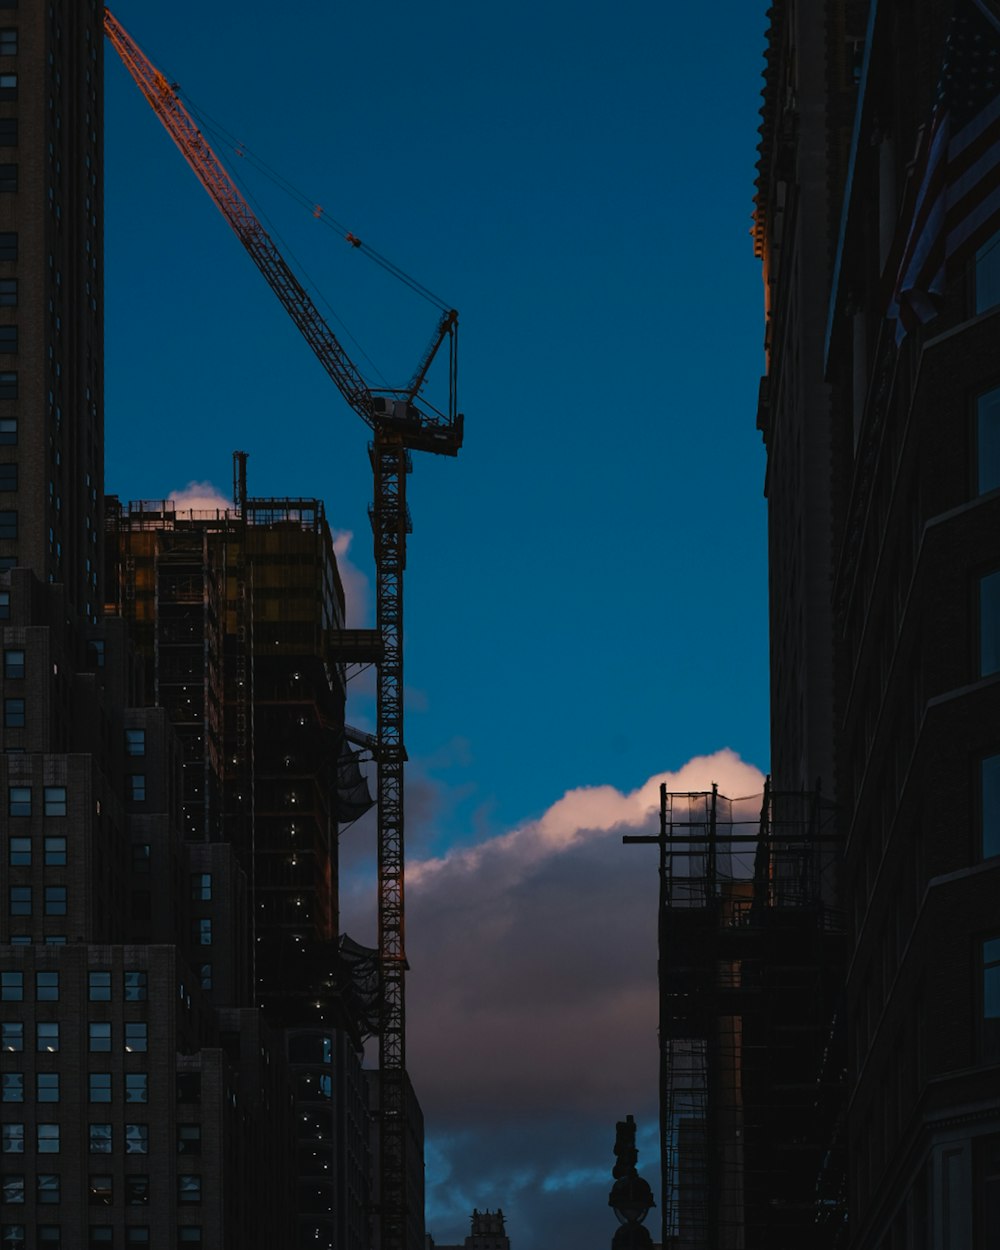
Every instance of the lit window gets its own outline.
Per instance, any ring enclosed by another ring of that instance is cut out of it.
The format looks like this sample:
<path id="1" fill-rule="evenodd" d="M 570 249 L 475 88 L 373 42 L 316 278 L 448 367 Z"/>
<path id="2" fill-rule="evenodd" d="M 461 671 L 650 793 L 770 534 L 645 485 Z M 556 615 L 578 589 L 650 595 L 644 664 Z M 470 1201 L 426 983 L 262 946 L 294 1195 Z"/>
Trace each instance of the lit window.
<path id="1" fill-rule="evenodd" d="M 145 755 L 145 730 L 140 728 L 129 728 L 125 730 L 125 743 L 126 755 L 134 757 L 141 757 Z"/>
<path id="2" fill-rule="evenodd" d="M 126 1001 L 142 1001 L 147 999 L 147 972 L 140 970 L 127 970 L 124 974 L 124 996 Z"/>
<path id="3" fill-rule="evenodd" d="M 112 1078 L 110 1072 L 90 1072 L 88 1076 L 89 1098 L 90 1103 L 110 1103 L 112 1099 Z"/>
<path id="4" fill-rule="evenodd" d="M 0 1025 L 0 1047 L 3 1051 L 18 1052 L 24 1050 L 24 1027 L 22 1022 L 4 1021 Z"/>
<path id="5" fill-rule="evenodd" d="M 111 1052 L 111 1023 L 106 1021 L 90 1021 L 89 1026 L 89 1051 L 94 1052 Z"/>
<path id="6" fill-rule="evenodd" d="M 95 1175 L 91 1174 L 89 1180 L 89 1206 L 113 1206 L 113 1178 L 109 1175 Z"/>
<path id="7" fill-rule="evenodd" d="M 11 786 L 8 792 L 8 814 L 13 817 L 31 816 L 32 802 L 32 792 L 31 787 Z M 8 699 L 8 703 L 13 701 Z"/>
<path id="8" fill-rule="evenodd" d="M 133 774 L 129 777 L 130 795 L 133 802 L 144 802 L 146 798 L 146 779 L 144 774 Z"/>
<path id="9" fill-rule="evenodd" d="M 125 1023 L 125 1052 L 146 1052 L 148 1048 L 148 1032 L 146 1022 L 141 1022 L 130 1021 Z"/>
<path id="10" fill-rule="evenodd" d="M 47 886 L 45 890 L 44 915 L 67 915 L 67 886 Z"/>
<path id="11" fill-rule="evenodd" d="M 987 1059 L 1000 1059 L 1000 937 L 984 940 L 981 949 L 982 971 L 982 1058 Z"/>
<path id="12" fill-rule="evenodd" d="M 57 1052 L 60 1048 L 60 1027 L 58 1022 L 36 1022 L 36 1049 L 41 1052 Z"/>
<path id="13" fill-rule="evenodd" d="M 201 1176 L 189 1174 L 187 1175 L 178 1175 L 177 1181 L 178 1185 L 178 1204 L 192 1204 L 201 1202 Z"/>
<path id="14" fill-rule="evenodd" d="M 89 1153 L 112 1153 L 112 1125 L 108 1123 L 90 1123 L 89 1128 Z"/>
<path id="15" fill-rule="evenodd" d="M 125 1145 L 126 1153 L 148 1154 L 148 1124 L 125 1124 Z"/>
<path id="16" fill-rule="evenodd" d="M 179 1154 L 201 1155 L 201 1124 L 182 1124 L 177 1125 L 177 1149 Z"/>
<path id="17" fill-rule="evenodd" d="M 19 971 L 2 971 L 0 975 L 0 1001 L 23 1001 L 23 973 Z"/>
<path id="18" fill-rule="evenodd" d="M 995 235 L 976 254 L 974 272 L 975 300 L 975 309 L 977 313 L 985 311 L 1000 303 L 1000 235 Z"/>
<path id="19" fill-rule="evenodd" d="M 208 945 L 212 944 L 212 923 L 211 918 L 207 917 L 196 918 L 192 923 L 193 935 L 193 940 L 196 945 Z"/>
<path id="20" fill-rule="evenodd" d="M 17 1123 L 5 1122 L 0 1128 L 0 1144 L 2 1144 L 2 1153 L 24 1153 L 25 1147 L 25 1127 L 23 1123 Z"/>
<path id="21" fill-rule="evenodd" d="M 13 649 L 4 651 L 4 676 L 8 679 L 23 678 L 25 674 L 25 652 L 20 649 Z"/>
<path id="22" fill-rule="evenodd" d="M 64 866 L 67 861 L 66 838 L 62 836 L 52 836 L 44 838 L 44 862 L 46 866 Z"/>
<path id="23" fill-rule="evenodd" d="M 31 866 L 31 839 L 26 837 L 11 837 L 9 845 L 9 862 L 11 866 Z"/>
<path id="24" fill-rule="evenodd" d="M 146 1103 L 148 1099 L 148 1077 L 146 1073 L 125 1073 L 125 1103 Z"/>
<path id="25" fill-rule="evenodd" d="M 24 1078 L 23 1073 L 15 1072 L 5 1072 L 0 1075 L 0 1087 L 2 1094 L 0 1101 L 22 1103 L 24 1099 Z"/>
<path id="26" fill-rule="evenodd" d="M 25 726 L 25 700 L 21 698 L 5 698 L 4 703 L 4 727 L 13 728 Z M 0 528 L 0 538 L 3 537 L 2 528 Z M 0 519 L 5 514 L 0 513 Z"/>
<path id="27" fill-rule="evenodd" d="M 38 1072 L 36 1076 L 36 1102 L 58 1102 L 60 1098 L 60 1073 Z"/>
<path id="28" fill-rule="evenodd" d="M 38 1123 L 36 1130 L 36 1145 L 38 1153 L 60 1153 L 60 1126 L 56 1123 Z"/>
<path id="29" fill-rule="evenodd" d="M 979 676 L 986 676 L 1000 671 L 1000 571 L 995 571 L 979 579 Z"/>
<path id="30" fill-rule="evenodd" d="M 111 973 L 107 971 L 91 971 L 89 975 L 89 1001 L 111 1001 Z"/>
<path id="31" fill-rule="evenodd" d="M 32 901 L 31 888 L 23 886 L 10 886 L 10 893 L 9 912 L 11 916 L 30 916 L 32 912 Z"/>
<path id="32" fill-rule="evenodd" d="M 67 791 L 65 786 L 45 786 L 44 791 L 44 815 L 49 816 L 67 816 Z"/>
<path id="33" fill-rule="evenodd" d="M 196 900 L 209 901 L 212 899 L 212 875 L 209 873 L 195 873 L 191 875 L 191 897 Z"/>
<path id="34" fill-rule="evenodd" d="M 50 1174 L 38 1173 L 36 1179 L 36 1201 L 40 1204 L 54 1204 L 60 1202 L 60 1179 L 59 1174 Z"/>
<path id="35" fill-rule="evenodd" d="M 24 1174 L 5 1174 L 2 1178 L 2 1201 L 6 1204 L 23 1204 L 25 1200 L 24 1193 Z"/>
<path id="36" fill-rule="evenodd" d="M 59 971 L 38 971 L 35 976 L 36 984 L 36 1000 L 41 1001 L 58 1001 L 60 996 Z"/>

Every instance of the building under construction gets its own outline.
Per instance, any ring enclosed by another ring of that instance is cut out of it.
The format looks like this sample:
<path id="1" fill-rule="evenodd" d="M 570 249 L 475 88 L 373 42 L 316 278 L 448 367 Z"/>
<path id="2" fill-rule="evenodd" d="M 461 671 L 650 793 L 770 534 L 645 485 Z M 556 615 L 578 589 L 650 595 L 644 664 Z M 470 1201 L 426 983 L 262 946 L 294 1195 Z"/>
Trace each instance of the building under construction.
<path id="1" fill-rule="evenodd" d="M 845 936 L 843 918 L 832 904 L 835 842 L 832 813 L 816 794 L 767 792 L 749 799 L 729 799 L 716 792 L 672 793 L 662 788 L 660 835 L 625 839 L 658 843 L 660 879 L 659 927 L 662 1244 L 680 1250 L 785 1250 L 830 1246 L 843 1213 L 839 1134 L 844 1084 L 843 1044 L 839 1025 Z"/>

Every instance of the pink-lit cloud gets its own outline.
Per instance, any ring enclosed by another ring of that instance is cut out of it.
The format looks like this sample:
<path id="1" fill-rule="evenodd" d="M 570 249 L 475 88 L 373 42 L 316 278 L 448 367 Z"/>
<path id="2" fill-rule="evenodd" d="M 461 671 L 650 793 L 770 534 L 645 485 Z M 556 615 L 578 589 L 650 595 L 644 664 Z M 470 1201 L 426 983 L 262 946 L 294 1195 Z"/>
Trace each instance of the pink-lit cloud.
<path id="1" fill-rule="evenodd" d="M 350 628 L 363 628 L 369 624 L 370 612 L 370 584 L 368 576 L 353 562 L 350 552 L 354 537 L 353 531 L 333 529 L 332 533 L 333 543 L 342 584 L 344 589 L 346 608 L 346 625 Z"/>
<path id="2" fill-rule="evenodd" d="M 220 492 L 212 482 L 191 480 L 183 489 L 169 492 L 166 497 L 174 502 L 176 512 L 230 510 L 234 506 L 232 500 Z"/>

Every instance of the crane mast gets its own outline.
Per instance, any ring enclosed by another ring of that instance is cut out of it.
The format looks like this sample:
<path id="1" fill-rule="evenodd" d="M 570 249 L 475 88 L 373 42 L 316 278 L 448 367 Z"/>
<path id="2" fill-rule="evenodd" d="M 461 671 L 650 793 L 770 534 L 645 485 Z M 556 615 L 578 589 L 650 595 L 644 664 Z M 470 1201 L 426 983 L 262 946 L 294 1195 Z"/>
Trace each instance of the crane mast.
<path id="1" fill-rule="evenodd" d="M 372 391 L 210 147 L 167 79 L 147 58 L 107 8 L 104 30 L 134 81 L 347 402 L 374 432 L 369 449 L 374 481 L 371 510 L 376 576 L 376 626 L 381 645 L 377 668 L 378 937 L 381 991 L 379 1024 L 380 1238 L 382 1250 L 405 1250 L 407 1228 L 406 1149 L 404 831 L 403 586 L 409 518 L 405 495 L 411 449 L 456 456 L 463 440 L 463 418 L 456 406 L 457 360 L 457 312 L 446 310 L 407 387 Z M 415 401 L 438 350 L 449 340 L 449 395 L 447 412 L 417 406 Z"/>

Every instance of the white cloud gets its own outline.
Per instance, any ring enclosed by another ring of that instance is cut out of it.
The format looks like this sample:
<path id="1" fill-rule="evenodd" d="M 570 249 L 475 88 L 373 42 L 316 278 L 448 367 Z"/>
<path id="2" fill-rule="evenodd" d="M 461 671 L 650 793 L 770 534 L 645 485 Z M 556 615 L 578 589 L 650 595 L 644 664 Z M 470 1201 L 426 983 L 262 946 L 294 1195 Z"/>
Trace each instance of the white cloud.
<path id="1" fill-rule="evenodd" d="M 209 481 L 197 481 L 191 480 L 183 489 L 169 492 L 166 498 L 174 500 L 176 512 L 229 510 L 234 506 L 232 500 L 224 495 Z"/>
<path id="2" fill-rule="evenodd" d="M 353 531 L 332 529 L 333 544 L 345 596 L 346 612 L 346 623 L 349 628 L 364 628 L 369 621 L 370 607 L 370 585 L 368 577 L 353 561 L 349 555 L 354 536 Z"/>

